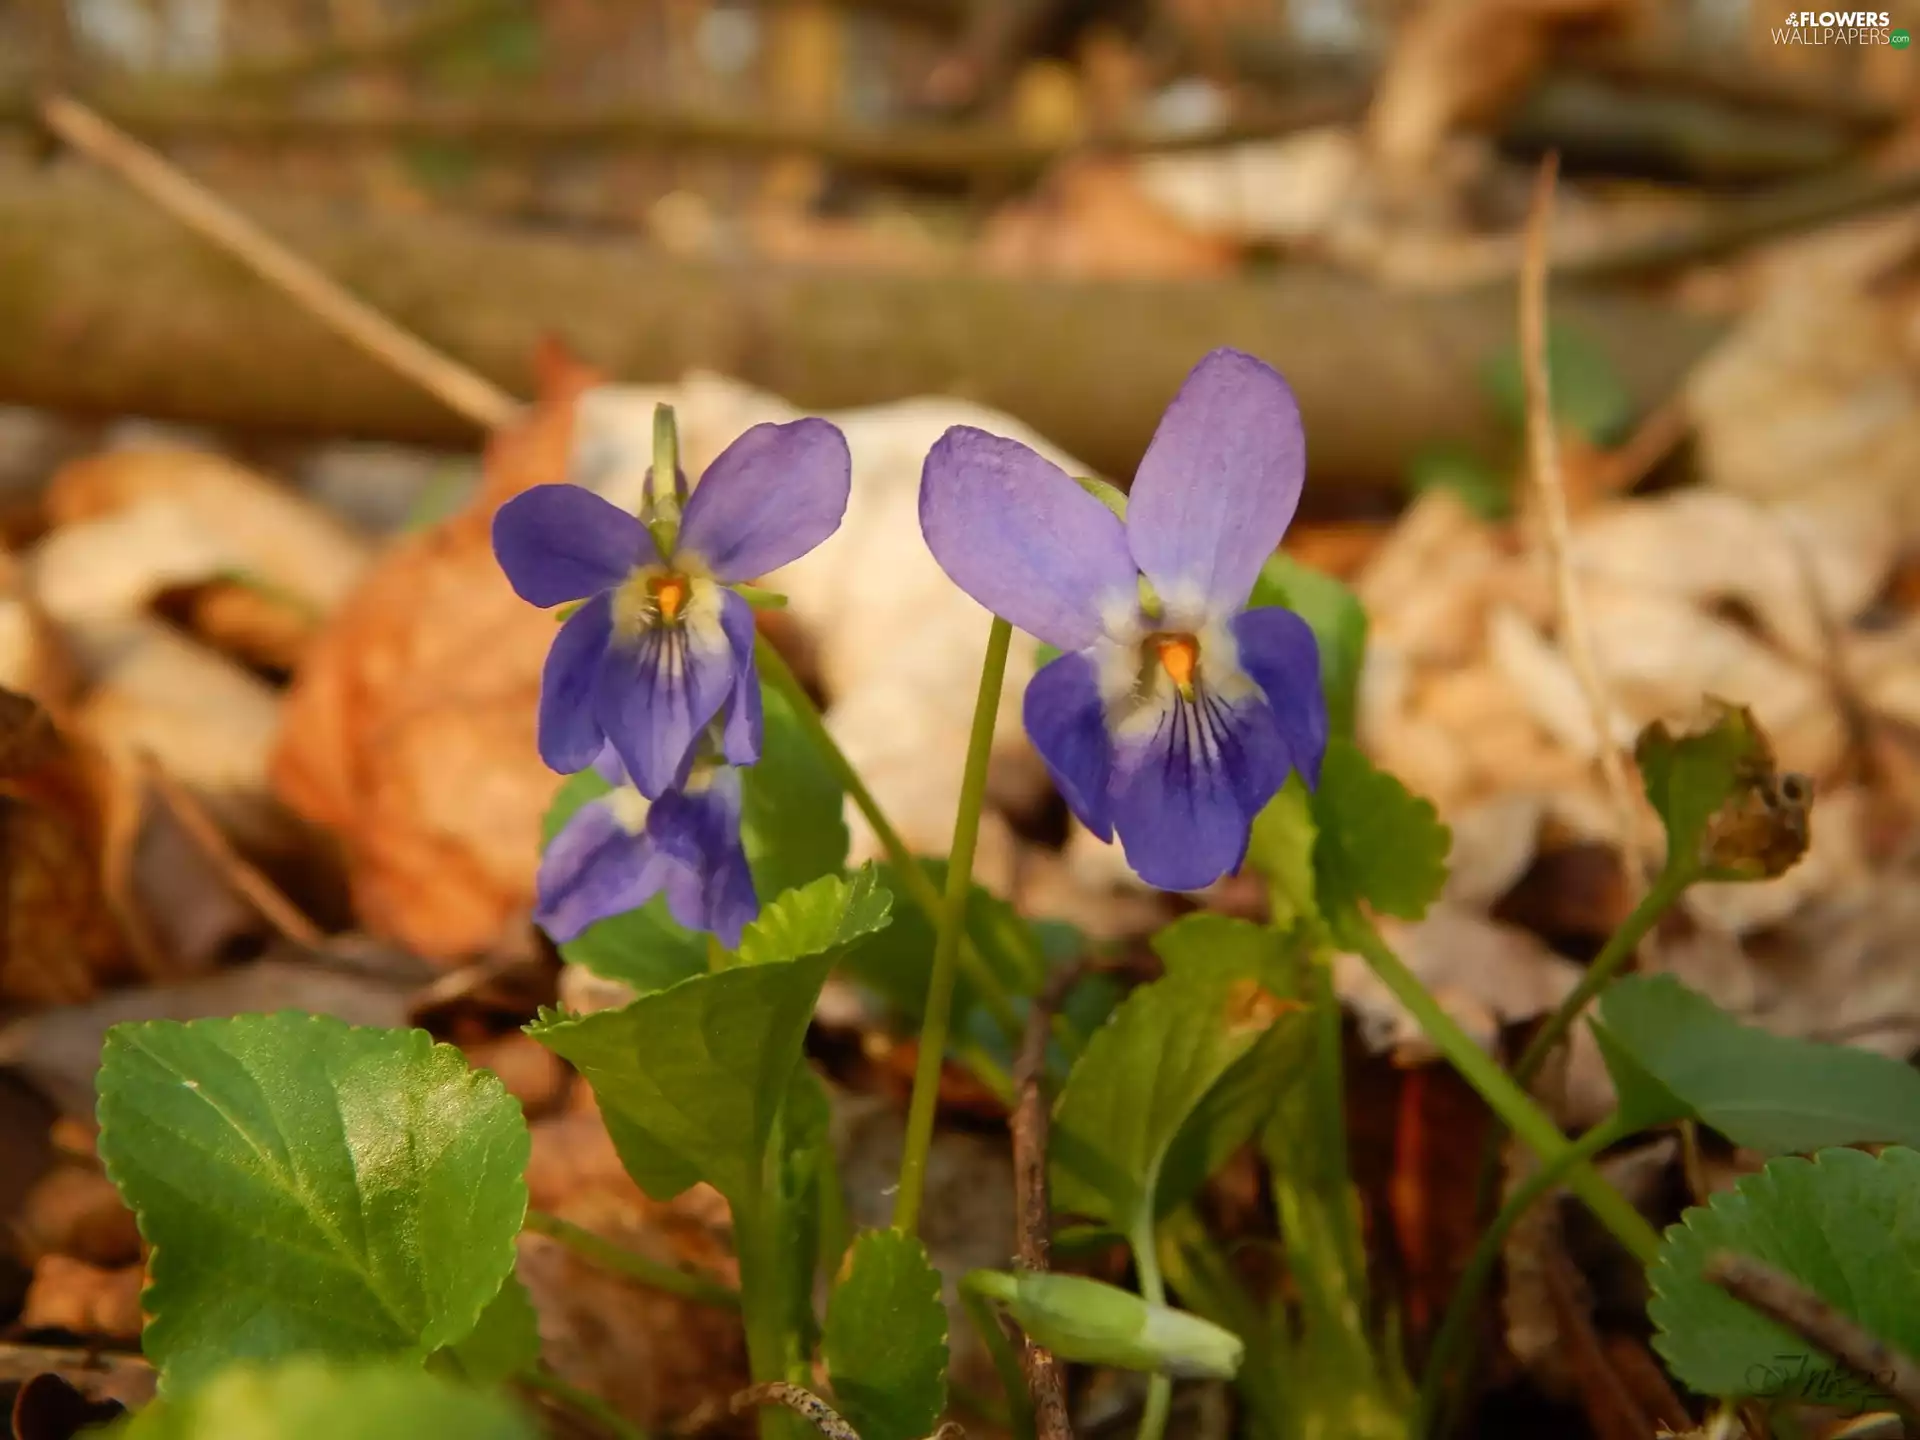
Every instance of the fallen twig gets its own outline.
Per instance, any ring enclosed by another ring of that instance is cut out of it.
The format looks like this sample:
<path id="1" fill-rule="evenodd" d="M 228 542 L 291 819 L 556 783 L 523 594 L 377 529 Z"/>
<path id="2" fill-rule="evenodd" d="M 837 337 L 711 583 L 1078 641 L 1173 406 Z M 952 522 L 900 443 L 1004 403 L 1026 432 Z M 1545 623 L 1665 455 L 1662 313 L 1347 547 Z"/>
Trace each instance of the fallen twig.
<path id="1" fill-rule="evenodd" d="M 777 1405 L 790 1410 L 806 1419 L 829 1440 L 862 1440 L 856 1430 L 825 1401 L 802 1386 L 778 1381 L 757 1384 L 735 1394 L 728 1404 L 728 1411 L 735 1416 L 760 1406 Z M 963 1440 L 964 1430 L 956 1423 L 948 1422 L 941 1425 L 928 1440 Z"/>
<path id="2" fill-rule="evenodd" d="M 274 284 L 338 334 L 423 388 L 450 408 L 485 429 L 499 429 L 520 415 L 522 405 L 483 377 L 431 347 L 365 303 L 149 149 L 66 96 L 54 96 L 44 101 L 40 112 L 48 128 L 76 150 L 114 172 L 180 222 L 220 246 L 260 276 Z"/>
<path id="3" fill-rule="evenodd" d="M 1913 1418 L 1920 1417 L 1920 1363 L 1880 1341 L 1824 1299 L 1784 1272 L 1751 1257 L 1722 1251 L 1709 1259 L 1704 1271 L 1705 1279 L 1771 1320 L 1798 1335 L 1870 1386 L 1875 1393 L 1886 1395 Z"/>
<path id="4" fill-rule="evenodd" d="M 1045 1060 L 1053 1016 L 1088 967 L 1078 963 L 1056 972 L 1031 1005 L 1013 1075 L 1017 1100 L 1010 1122 L 1016 1192 L 1017 1264 L 1021 1270 L 1044 1274 L 1049 1268 L 1051 1217 L 1048 1184 L 1050 1113 L 1045 1087 Z M 1050 1351 L 1023 1334 L 1019 1353 L 1034 1414 L 1037 1440 L 1072 1440 L 1062 1367 Z"/>
<path id="5" fill-rule="evenodd" d="M 1546 279 L 1549 266 L 1549 231 L 1558 165 L 1557 156 L 1549 155 L 1540 166 L 1529 211 L 1522 263 L 1519 303 L 1520 346 L 1526 399 L 1526 422 L 1529 462 L 1545 551 L 1554 577 L 1561 638 L 1588 707 L 1604 782 L 1615 813 L 1630 893 L 1636 901 L 1645 889 L 1648 867 L 1639 838 L 1638 816 L 1620 748 L 1613 739 L 1613 711 L 1571 564 L 1568 512 L 1553 411 L 1545 339 Z"/>

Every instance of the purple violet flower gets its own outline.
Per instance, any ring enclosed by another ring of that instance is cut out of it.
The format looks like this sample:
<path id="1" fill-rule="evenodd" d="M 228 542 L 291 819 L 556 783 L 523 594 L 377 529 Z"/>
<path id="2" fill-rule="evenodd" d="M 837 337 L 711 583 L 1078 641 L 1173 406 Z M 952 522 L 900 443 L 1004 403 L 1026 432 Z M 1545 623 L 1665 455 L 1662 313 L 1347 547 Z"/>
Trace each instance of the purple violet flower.
<path id="1" fill-rule="evenodd" d="M 837 530 L 849 499 L 850 455 L 843 434 L 827 420 L 808 418 L 785 424 L 762 424 L 745 431 L 711 464 L 682 507 L 667 501 L 657 513 L 678 513 L 678 525 L 657 519 L 650 478 L 647 521 L 577 485 L 536 485 L 502 505 L 492 525 L 495 554 L 517 594 L 542 608 L 585 600 L 560 629 L 545 664 L 538 717 L 538 749 L 545 763 L 562 774 L 584 770 L 610 742 L 643 796 L 657 799 L 686 780 L 699 737 L 725 706 L 722 749 L 732 764 L 752 764 L 760 754 L 762 726 L 751 607 L 727 586 L 755 579 L 809 552 Z"/>
<path id="2" fill-rule="evenodd" d="M 1222 348 L 1200 360 L 1166 411 L 1135 476 L 1123 519 L 1064 471 L 1018 442 L 962 426 L 948 430 L 925 461 L 920 497 L 921 526 L 929 547 L 949 577 L 990 611 L 1065 653 L 1041 669 L 1027 688 L 1023 710 L 1028 733 L 1075 816 L 1104 840 L 1118 833 L 1131 866 L 1148 883 L 1167 890 L 1198 889 L 1239 867 L 1254 818 L 1294 770 L 1315 785 L 1328 734 L 1317 644 L 1307 624 L 1286 608 L 1245 608 L 1257 577 L 1294 515 L 1304 477 L 1305 440 L 1294 396 L 1279 373 L 1251 355 Z"/>
<path id="3" fill-rule="evenodd" d="M 664 891 L 671 918 L 688 929 L 713 933 L 729 950 L 738 946 L 744 926 L 759 915 L 759 903 L 740 837 L 742 795 L 740 773 L 729 765 L 703 762 L 695 767 L 685 788 L 672 789 L 651 802 L 627 781 L 618 759 L 609 746 L 593 766 L 616 788 L 581 807 L 562 827 L 544 853 L 536 881 L 535 921 L 557 944 L 570 941 L 601 920 L 636 909 Z"/>

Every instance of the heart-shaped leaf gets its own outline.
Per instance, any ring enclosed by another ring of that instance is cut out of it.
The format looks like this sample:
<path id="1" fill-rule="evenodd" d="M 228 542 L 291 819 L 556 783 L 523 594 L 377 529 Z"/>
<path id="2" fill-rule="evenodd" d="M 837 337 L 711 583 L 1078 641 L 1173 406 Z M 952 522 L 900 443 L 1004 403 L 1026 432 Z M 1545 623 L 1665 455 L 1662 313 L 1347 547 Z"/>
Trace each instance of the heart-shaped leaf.
<path id="1" fill-rule="evenodd" d="M 1208 1110 L 1210 1092 L 1259 1049 L 1293 1005 L 1269 988 L 1276 982 L 1260 950 L 1189 948 L 1176 936 L 1168 950 L 1178 956 L 1163 979 L 1136 989 L 1092 1038 L 1070 1073 L 1056 1105 L 1052 1170 L 1056 1208 L 1104 1223 L 1135 1240 L 1142 1235 L 1156 1214 L 1185 1196 L 1213 1163 L 1251 1132 L 1243 1102 Z M 1184 1134 L 1197 1117 L 1206 1122 L 1201 1133 Z"/>
<path id="2" fill-rule="evenodd" d="M 945 1404 L 948 1355 L 948 1315 L 942 1299 L 941 1280 L 918 1238 L 895 1230 L 863 1231 L 852 1246 L 828 1303 L 823 1348 L 839 1409 L 864 1440 L 919 1440 L 933 1433 Z"/>
<path id="3" fill-rule="evenodd" d="M 879 885 L 874 867 L 868 865 L 849 880 L 832 874 L 778 896 L 744 932 L 738 952 L 741 962 L 750 965 L 771 964 L 829 952 L 839 952 L 890 925 L 891 895 Z"/>
<path id="4" fill-rule="evenodd" d="M 538 1430 L 502 1396 L 458 1385 L 437 1376 L 402 1366 L 338 1366 L 310 1358 L 293 1360 L 273 1368 L 241 1367 L 225 1370 L 187 1398 L 153 1404 L 107 1433 L 118 1440 L 419 1440 L 423 1437 L 458 1436 L 462 1440 L 535 1440 Z"/>
<path id="5" fill-rule="evenodd" d="M 1696 1391 L 1714 1396 L 1825 1399 L 1849 1394 L 1864 1403 L 1863 1388 L 1802 1339 L 1764 1318 L 1703 1278 L 1710 1256 L 1725 1250 L 1764 1261 L 1801 1283 L 1877 1338 L 1912 1356 L 1920 1350 L 1920 1153 L 1895 1146 L 1876 1157 L 1846 1149 L 1823 1151 L 1812 1159 L 1779 1158 L 1669 1228 L 1648 1278 L 1654 1294 L 1648 1310 L 1658 1329 L 1653 1344 L 1679 1379 Z"/>
<path id="6" fill-rule="evenodd" d="M 520 1108 L 494 1075 L 470 1068 L 461 1053 L 421 1032 L 356 1028 L 324 1017 L 286 1013 L 194 1021 L 123 1024 L 108 1032 L 99 1079 L 100 1156 L 154 1250 L 143 1344 L 169 1390 L 196 1385 L 224 1362 L 315 1352 L 339 1358 L 402 1357 L 416 1361 L 469 1335 L 511 1271 L 528 1197 L 523 1176 L 531 1146 Z"/>
<path id="7" fill-rule="evenodd" d="M 851 882 L 830 876 L 779 897 L 755 925 L 764 937 L 804 937 L 834 947 L 789 959 L 778 958 L 784 939 L 765 938 L 760 962 L 697 976 L 618 1008 L 581 1017 L 545 1010 L 527 1032 L 578 1068 L 591 1085 L 622 1162 L 644 1191 L 664 1201 L 704 1179 L 734 1202 L 759 1193 L 770 1132 L 797 1065 L 810 1016 L 842 939 L 885 919 L 885 894 L 865 870 Z"/>
<path id="8" fill-rule="evenodd" d="M 1604 995 L 1592 1027 L 1619 1095 L 1621 1118 L 1638 1129 L 1682 1118 L 1697 1119 L 1738 1144 L 1771 1155 L 1802 1153 L 1828 1147 L 1878 1142 L 1920 1146 L 1920 1073 L 1909 1066 L 1863 1050 L 1779 1036 L 1741 1023 L 1669 975 L 1638 975 L 1621 978 Z"/>

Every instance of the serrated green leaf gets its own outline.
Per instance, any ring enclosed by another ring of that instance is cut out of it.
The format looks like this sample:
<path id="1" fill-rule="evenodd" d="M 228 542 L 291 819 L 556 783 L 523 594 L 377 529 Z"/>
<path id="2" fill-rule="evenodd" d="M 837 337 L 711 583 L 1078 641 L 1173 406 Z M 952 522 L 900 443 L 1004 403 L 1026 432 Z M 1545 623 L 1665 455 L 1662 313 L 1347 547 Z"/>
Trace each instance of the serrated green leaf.
<path id="1" fill-rule="evenodd" d="M 520 1108 L 500 1082 L 424 1032 L 357 1028 L 318 1016 L 286 1013 L 194 1021 L 123 1024 L 108 1032 L 99 1079 L 100 1156 L 154 1250 L 143 1345 L 169 1391 L 199 1383 L 225 1362 L 315 1352 L 342 1359 L 401 1357 L 414 1360 L 470 1334 L 510 1271 L 528 1199 L 523 1175 L 531 1146 Z"/>
<path id="2" fill-rule="evenodd" d="M 855 1240 L 828 1302 L 823 1347 L 838 1407 L 864 1440 L 920 1440 L 933 1432 L 945 1407 L 948 1354 L 948 1316 L 942 1298 L 941 1280 L 917 1237 L 893 1230 L 864 1231 Z"/>
<path id="3" fill-rule="evenodd" d="M 841 950 L 890 925 L 892 895 L 878 883 L 875 866 L 867 865 L 848 880 L 832 874 L 778 896 L 743 933 L 738 955 L 743 964 L 759 965 L 783 962 L 821 953 Z"/>
<path id="4" fill-rule="evenodd" d="M 1781 1269 L 1879 1339 L 1908 1354 L 1920 1354 L 1920 1305 L 1914 1300 L 1920 1271 L 1920 1152 L 1893 1146 L 1876 1158 L 1857 1150 L 1823 1150 L 1812 1160 L 1779 1157 L 1667 1230 L 1659 1256 L 1649 1270 L 1656 1348 L 1679 1379 L 1696 1391 L 1717 1396 L 1830 1397 L 1849 1394 L 1863 1401 L 1862 1387 L 1798 1337 L 1766 1320 L 1703 1278 L 1704 1265 L 1719 1250 L 1749 1256 Z"/>
<path id="5" fill-rule="evenodd" d="M 1635 402 L 1618 369 L 1597 342 L 1583 330 L 1550 321 L 1545 346 L 1553 413 L 1559 425 L 1602 447 L 1626 438 L 1635 418 Z M 1504 422 L 1516 433 L 1524 431 L 1526 406 L 1524 381 L 1517 348 L 1509 344 L 1491 358 L 1482 379 Z"/>
<path id="6" fill-rule="evenodd" d="M 762 905 L 787 891 L 842 870 L 851 841 L 844 817 L 844 792 L 781 693 L 763 684 L 764 739 L 761 762 L 742 771 L 742 842 Z M 708 937 L 679 925 L 668 912 L 664 897 L 657 897 L 638 909 L 601 921 L 575 939 L 558 946 L 563 957 L 603 977 L 627 984 L 642 994 L 668 987 L 708 969 Z M 609 792 L 608 783 L 589 769 L 563 781 L 542 823 L 542 849 L 581 806 Z"/>
<path id="7" fill-rule="evenodd" d="M 1412 794 L 1393 776 L 1376 768 L 1354 742 L 1337 739 L 1330 741 L 1312 808 L 1318 831 L 1315 860 L 1321 911 L 1330 918 L 1356 909 L 1363 902 L 1384 913 L 1408 920 L 1419 920 L 1445 884 L 1450 834 L 1431 802 Z"/>
<path id="8" fill-rule="evenodd" d="M 467 1337 L 431 1356 L 430 1365 L 456 1378 L 483 1385 L 504 1382 L 531 1370 L 540 1359 L 541 1349 L 537 1315 L 528 1292 L 517 1276 L 510 1273 L 500 1290 L 484 1310 L 476 1327 Z"/>
<path id="9" fill-rule="evenodd" d="M 1619 1095 L 1621 1118 L 1638 1129 L 1681 1118 L 1695 1118 L 1740 1145 L 1771 1155 L 1802 1153 L 1833 1146 L 1883 1142 L 1920 1147 L 1920 1074 L 1910 1066 L 1863 1050 L 1781 1036 L 1741 1023 L 1670 975 L 1635 975 L 1622 978 L 1603 994 L 1593 1028 Z"/>
<path id="10" fill-rule="evenodd" d="M 1688 879 L 1740 881 L 1775 877 L 1796 863 L 1807 848 L 1811 784 L 1802 777 L 1778 775 L 1770 743 L 1747 708 L 1710 701 L 1711 717 L 1703 727 L 1676 737 L 1660 722 L 1649 725 L 1636 740 L 1635 757 L 1649 801 L 1662 820 L 1668 839 L 1667 872 Z"/>
<path id="11" fill-rule="evenodd" d="M 267 1369 L 250 1365 L 227 1369 L 184 1400 L 162 1400 L 103 1433 L 118 1440 L 419 1440 L 423 1437 L 458 1436 L 462 1440 L 537 1440 L 536 1427 L 501 1395 L 463 1386 L 414 1368 L 395 1365 L 341 1366 L 306 1357 Z"/>
<path id="12" fill-rule="evenodd" d="M 575 1066 L 589 1082 L 624 1166 L 643 1190 L 656 1200 L 667 1201 L 703 1179 L 731 1200 L 755 1193 L 774 1118 L 799 1059 L 802 1040 L 833 956 L 817 955 L 793 962 L 746 966 L 692 978 L 613 1010 L 575 1017 L 545 1010 L 527 1032 Z"/>
<path id="13" fill-rule="evenodd" d="M 1229 1117 L 1204 1109 L 1210 1093 L 1272 1033 L 1288 1008 L 1265 983 L 1270 977 L 1249 972 L 1245 955 L 1196 953 L 1174 965 L 1163 979 L 1135 990 L 1091 1040 L 1070 1073 L 1055 1108 L 1052 1174 L 1056 1209 L 1106 1223 L 1131 1238 L 1140 1235 L 1159 1211 L 1181 1199 L 1209 1158 L 1239 1141 L 1211 1132 L 1182 1136 L 1194 1120 L 1223 1123 Z"/>
<path id="14" fill-rule="evenodd" d="M 1366 612 L 1353 591 L 1338 579 L 1305 565 L 1282 553 L 1276 553 L 1264 563 L 1248 604 L 1252 606 L 1279 605 L 1293 610 L 1310 626 L 1319 645 L 1322 687 L 1327 701 L 1331 734 L 1350 738 L 1353 734 L 1358 687 L 1368 632 Z"/>
<path id="15" fill-rule="evenodd" d="M 1319 917 L 1313 858 L 1318 833 L 1313 818 L 1311 796 L 1298 772 L 1290 773 L 1284 786 L 1254 819 L 1247 860 L 1266 880 L 1273 928 L 1284 931 L 1302 921 Z"/>

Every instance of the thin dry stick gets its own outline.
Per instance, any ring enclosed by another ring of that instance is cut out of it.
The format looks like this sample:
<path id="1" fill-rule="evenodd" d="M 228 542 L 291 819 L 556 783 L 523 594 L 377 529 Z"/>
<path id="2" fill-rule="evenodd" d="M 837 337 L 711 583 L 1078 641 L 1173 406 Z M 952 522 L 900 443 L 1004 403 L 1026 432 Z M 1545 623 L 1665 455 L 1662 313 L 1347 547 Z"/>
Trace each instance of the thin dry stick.
<path id="1" fill-rule="evenodd" d="M 1553 415 L 1545 336 L 1546 280 L 1549 264 L 1549 232 L 1558 164 L 1557 154 L 1547 155 L 1537 175 L 1528 217 L 1519 291 L 1519 322 L 1529 458 L 1547 556 L 1554 576 L 1560 631 L 1593 723 L 1603 778 L 1616 815 L 1631 893 L 1636 899 L 1646 885 L 1647 859 L 1639 842 L 1638 816 L 1624 763 L 1612 736 L 1612 710 L 1605 681 L 1595 655 L 1586 614 L 1571 567 L 1568 511 Z"/>
<path id="2" fill-rule="evenodd" d="M 195 846 L 229 884 L 285 939 L 308 949 L 322 948 L 327 936 L 263 873 L 239 854 L 199 800 L 147 751 L 137 755 L 138 770 Z"/>
<path id="3" fill-rule="evenodd" d="M 1048 1181 L 1050 1115 L 1044 1082 L 1046 1053 L 1053 1015 L 1088 967 L 1077 963 L 1055 973 L 1031 1006 L 1013 1075 L 1017 1102 L 1010 1121 L 1015 1179 L 1019 1269 L 1044 1274 L 1049 1268 L 1051 1221 Z M 1036 1440 L 1073 1440 L 1061 1366 L 1052 1352 L 1023 1334 L 1019 1353 L 1035 1418 Z"/>
<path id="4" fill-rule="evenodd" d="M 55 95 L 41 104 L 41 116 L 49 129 L 76 150 L 115 173 L 173 217 L 233 255 L 254 272 L 276 286 L 331 329 L 485 430 L 500 429 L 520 415 L 522 404 L 488 380 L 437 351 L 352 294 L 155 153 L 69 97 Z"/>
<path id="5" fill-rule="evenodd" d="M 1870 1386 L 1875 1393 L 1886 1395 L 1911 1416 L 1920 1416 L 1920 1363 L 1880 1341 L 1811 1290 L 1783 1272 L 1751 1257 L 1722 1251 L 1712 1256 L 1704 1269 L 1705 1278 L 1756 1311 L 1806 1340 Z"/>

